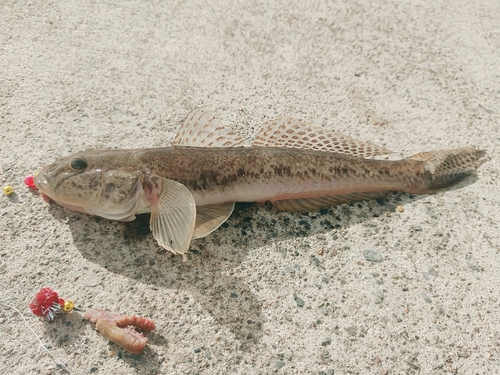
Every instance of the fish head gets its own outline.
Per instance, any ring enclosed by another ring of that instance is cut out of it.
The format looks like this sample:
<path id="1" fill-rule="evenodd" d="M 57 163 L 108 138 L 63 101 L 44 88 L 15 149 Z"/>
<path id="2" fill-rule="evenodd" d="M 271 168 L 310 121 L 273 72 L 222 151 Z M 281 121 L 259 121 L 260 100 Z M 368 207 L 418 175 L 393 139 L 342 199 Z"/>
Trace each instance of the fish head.
<path id="1" fill-rule="evenodd" d="M 58 204 L 68 209 L 115 220 L 133 220 L 142 203 L 142 174 L 132 169 L 125 169 L 111 152 L 103 151 L 83 151 L 61 159 L 42 169 L 35 179 L 35 184 L 42 194 L 53 200 Z"/>

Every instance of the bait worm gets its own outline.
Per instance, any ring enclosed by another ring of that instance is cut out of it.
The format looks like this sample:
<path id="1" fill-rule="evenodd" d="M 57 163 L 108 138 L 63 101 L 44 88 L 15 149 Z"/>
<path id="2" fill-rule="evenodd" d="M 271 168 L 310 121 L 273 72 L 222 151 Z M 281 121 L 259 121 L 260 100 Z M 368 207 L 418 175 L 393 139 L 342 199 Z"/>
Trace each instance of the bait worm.
<path id="1" fill-rule="evenodd" d="M 96 328 L 104 337 L 122 347 L 129 352 L 135 354 L 141 354 L 147 342 L 147 338 L 140 333 L 136 331 L 133 327 L 141 329 L 145 331 L 153 331 L 156 327 L 153 320 L 133 315 L 128 315 L 122 316 L 102 310 L 91 308 L 84 315 L 85 319 L 89 320 L 96 324 Z"/>

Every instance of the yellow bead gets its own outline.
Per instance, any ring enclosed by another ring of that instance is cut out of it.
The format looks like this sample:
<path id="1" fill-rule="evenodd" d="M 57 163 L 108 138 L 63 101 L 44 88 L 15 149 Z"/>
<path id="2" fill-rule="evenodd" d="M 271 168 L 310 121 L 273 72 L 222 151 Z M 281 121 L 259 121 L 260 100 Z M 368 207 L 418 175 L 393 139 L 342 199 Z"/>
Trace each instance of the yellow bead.
<path id="1" fill-rule="evenodd" d="M 66 300 L 63 306 L 63 310 L 66 312 L 70 312 L 72 311 L 74 307 L 74 303 L 73 302 L 68 300 L 67 302 Z"/>
<path id="2" fill-rule="evenodd" d="M 4 194 L 8 196 L 14 193 L 14 188 L 13 190 L 12 186 L 8 185 L 9 186 L 4 186 L 3 190 Z"/>

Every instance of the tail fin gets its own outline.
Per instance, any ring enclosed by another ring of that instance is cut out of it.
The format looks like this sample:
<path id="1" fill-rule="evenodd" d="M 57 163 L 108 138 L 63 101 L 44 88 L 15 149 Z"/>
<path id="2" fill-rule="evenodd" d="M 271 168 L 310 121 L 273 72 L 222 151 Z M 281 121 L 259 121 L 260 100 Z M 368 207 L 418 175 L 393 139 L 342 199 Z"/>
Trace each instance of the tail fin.
<path id="1" fill-rule="evenodd" d="M 422 186 L 422 192 L 430 192 L 444 188 L 450 187 L 462 180 L 468 176 L 475 173 L 476 169 L 488 159 L 484 158 L 486 154 L 484 150 L 478 150 L 471 148 L 457 148 L 449 150 L 419 153 L 408 158 L 410 159 L 424 161 L 424 167 L 428 178 L 424 186 Z"/>

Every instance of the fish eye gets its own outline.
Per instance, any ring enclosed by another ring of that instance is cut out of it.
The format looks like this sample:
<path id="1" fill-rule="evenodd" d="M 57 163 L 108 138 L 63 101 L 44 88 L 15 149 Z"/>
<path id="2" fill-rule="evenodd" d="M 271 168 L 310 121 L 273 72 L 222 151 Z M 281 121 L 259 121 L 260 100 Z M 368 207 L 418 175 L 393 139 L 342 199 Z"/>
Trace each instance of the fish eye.
<path id="1" fill-rule="evenodd" d="M 70 165 L 73 170 L 78 171 L 83 170 L 88 167 L 87 161 L 81 158 L 76 158 L 72 160 Z"/>

